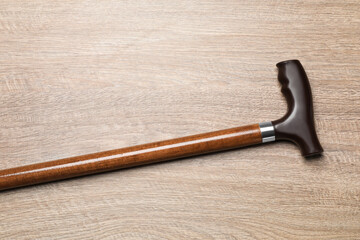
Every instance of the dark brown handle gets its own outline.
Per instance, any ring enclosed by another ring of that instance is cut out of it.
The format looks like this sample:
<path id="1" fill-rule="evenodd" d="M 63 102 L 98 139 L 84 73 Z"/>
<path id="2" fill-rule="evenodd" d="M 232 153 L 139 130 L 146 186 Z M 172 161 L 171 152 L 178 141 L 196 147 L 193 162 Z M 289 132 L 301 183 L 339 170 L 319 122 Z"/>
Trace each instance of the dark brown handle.
<path id="1" fill-rule="evenodd" d="M 303 156 L 311 156 L 319 154 L 323 152 L 323 150 L 318 139 L 315 129 L 312 97 L 310 85 L 307 75 L 300 61 L 296 60 L 289 60 L 278 63 L 277 66 L 279 70 L 278 75 L 278 79 L 282 86 L 282 92 L 286 99 L 288 107 L 287 113 L 281 118 L 273 122 L 275 130 L 275 136 L 277 140 L 288 140 L 297 144 L 301 150 Z"/>
<path id="2" fill-rule="evenodd" d="M 259 124 L 245 126 L 180 138 L 130 147 L 126 148 L 91 154 L 52 161 L 19 167 L 0 171 L 0 190 L 8 189 L 75 177 L 130 167 L 142 165 L 196 155 L 225 150 L 261 143 L 262 141 Z"/>

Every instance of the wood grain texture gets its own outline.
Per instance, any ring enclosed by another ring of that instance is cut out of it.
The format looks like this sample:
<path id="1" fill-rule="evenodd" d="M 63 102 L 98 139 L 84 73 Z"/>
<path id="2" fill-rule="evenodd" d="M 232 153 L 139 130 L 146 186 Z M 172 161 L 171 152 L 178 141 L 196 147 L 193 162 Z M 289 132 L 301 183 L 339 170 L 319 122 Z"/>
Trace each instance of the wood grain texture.
<path id="1" fill-rule="evenodd" d="M 7 169 L 0 170 L 0 191 L 26 186 L 50 182 L 98 173 L 106 172 L 167 161 L 188 157 L 229 150 L 262 143 L 262 133 L 259 124 L 251 125 L 222 130 L 155 142 L 95 153 L 55 160 Z"/>
<path id="2" fill-rule="evenodd" d="M 313 94 L 317 132 L 325 151 L 322 159 L 304 160 L 296 146 L 289 143 L 279 143 L 193 158 L 4 192 L 0 194 L 0 239 L 360 239 L 360 233 L 360 37 L 360 1 L 309 1 L 219 1 L 215 0 L 195 1 L 48 1 L 42 0 L 30 1 L 0 1 L 0 169 L 118 148 L 276 119 L 285 113 L 286 105 L 280 91 L 275 63 L 288 59 L 300 59 L 309 77 Z"/>

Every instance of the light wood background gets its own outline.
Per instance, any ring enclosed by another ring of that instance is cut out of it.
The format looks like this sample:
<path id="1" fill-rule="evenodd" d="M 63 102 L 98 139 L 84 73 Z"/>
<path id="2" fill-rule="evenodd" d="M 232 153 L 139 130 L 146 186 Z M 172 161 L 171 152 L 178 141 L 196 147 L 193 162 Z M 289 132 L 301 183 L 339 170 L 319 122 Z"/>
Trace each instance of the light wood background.
<path id="1" fill-rule="evenodd" d="M 6 168 L 210 131 L 279 118 L 287 108 L 280 91 L 275 64 L 280 61 L 295 58 L 302 61 L 312 84 L 317 130 L 326 153 L 320 159 L 304 160 L 296 146 L 289 143 L 277 143 L 104 174 L 14 190 L 0 193 L 0 239 L 360 239 L 360 0 L 312 1 L 232 1 L 209 0 L 189 1 L 91 1 L 1 0 L 0 5 L 0 169 Z"/>

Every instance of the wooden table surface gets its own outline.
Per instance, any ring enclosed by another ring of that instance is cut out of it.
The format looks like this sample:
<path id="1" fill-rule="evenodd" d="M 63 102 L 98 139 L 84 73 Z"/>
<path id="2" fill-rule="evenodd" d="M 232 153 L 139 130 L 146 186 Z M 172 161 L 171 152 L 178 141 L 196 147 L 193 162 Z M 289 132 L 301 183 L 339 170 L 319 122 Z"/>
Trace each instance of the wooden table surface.
<path id="1" fill-rule="evenodd" d="M 360 0 L 311 1 L 233 1 L 206 0 L 194 1 L 44 1 L 7 0 L 0 3 L 0 169 L 194 134 L 276 119 L 285 113 L 286 105 L 277 80 L 276 62 L 297 58 L 303 63 L 312 85 L 317 131 L 326 153 L 320 158 L 309 160 L 302 158 L 298 148 L 290 143 L 276 143 L 98 175 L 8 191 L 0 192 L 0 239 L 360 239 Z"/>

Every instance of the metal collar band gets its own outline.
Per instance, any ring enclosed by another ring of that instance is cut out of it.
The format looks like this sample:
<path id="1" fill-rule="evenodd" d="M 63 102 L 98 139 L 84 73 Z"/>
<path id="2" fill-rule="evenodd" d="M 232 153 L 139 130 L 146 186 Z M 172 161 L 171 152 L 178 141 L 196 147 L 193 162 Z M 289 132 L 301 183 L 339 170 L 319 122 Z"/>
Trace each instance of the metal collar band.
<path id="1" fill-rule="evenodd" d="M 275 141 L 275 132 L 274 127 L 271 122 L 261 122 L 263 123 L 259 123 L 260 131 L 261 131 L 262 141 L 263 143 Z"/>

